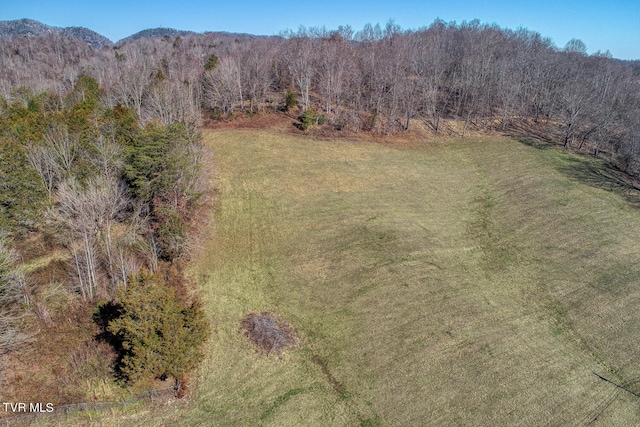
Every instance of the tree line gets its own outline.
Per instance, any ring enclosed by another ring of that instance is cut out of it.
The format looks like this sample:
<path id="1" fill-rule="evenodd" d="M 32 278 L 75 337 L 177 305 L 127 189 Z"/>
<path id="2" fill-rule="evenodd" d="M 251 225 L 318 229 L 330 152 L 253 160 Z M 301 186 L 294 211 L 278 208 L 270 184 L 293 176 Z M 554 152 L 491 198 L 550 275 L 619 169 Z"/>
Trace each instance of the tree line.
<path id="1" fill-rule="evenodd" d="M 358 32 L 347 26 L 332 30 L 316 28 L 287 31 L 276 37 L 238 37 L 214 33 L 180 37 L 146 38 L 95 51 L 80 41 L 50 34 L 39 38 L 18 38 L 0 41 L 0 52 L 5 72 L 0 78 L 0 94 L 6 106 L 15 100 L 17 88 L 28 87 L 37 92 L 66 93 L 82 73 L 94 77 L 104 91 L 103 103 L 111 107 L 121 105 L 132 109 L 142 123 L 158 118 L 164 125 L 175 121 L 199 123 L 202 108 L 218 117 L 284 106 L 288 94 L 294 94 L 301 113 L 311 109 L 337 129 L 391 134 L 408 130 L 417 122 L 439 133 L 445 120 L 459 121 L 462 137 L 470 127 L 506 131 L 525 121 L 545 125 L 557 143 L 593 152 L 634 176 L 640 172 L 637 142 L 640 106 L 638 61 L 620 61 L 603 51 L 587 56 L 585 44 L 575 39 L 559 50 L 551 40 L 527 29 L 512 30 L 474 21 L 459 24 L 440 21 L 416 30 L 403 30 L 391 21 L 384 26 L 368 24 Z"/>
<path id="2" fill-rule="evenodd" d="M 107 323 L 104 315 L 95 318 L 119 355 L 115 368 L 125 382 L 167 375 L 180 379 L 202 357 L 199 348 L 208 335 L 208 326 L 198 302 L 190 294 L 182 269 L 182 259 L 189 253 L 192 219 L 205 193 L 202 160 L 204 154 L 197 125 L 187 120 L 164 120 L 160 117 L 149 118 L 143 123 L 132 109 L 122 105 L 108 106 L 106 92 L 92 76 L 81 74 L 75 78 L 71 89 L 61 94 L 49 91 L 34 92 L 31 88 L 23 87 L 12 91 L 13 98 L 5 107 L 0 118 L 0 352 L 11 351 L 33 338 L 31 332 L 39 319 L 46 327 L 59 313 L 50 313 L 45 299 L 57 283 L 31 281 L 18 264 L 18 257 L 10 243 L 34 232 L 53 242 L 54 247 L 64 252 L 64 277 L 60 283 L 69 294 L 86 304 L 110 302 Z M 142 316 L 147 320 L 144 338 L 137 335 L 142 329 L 130 325 Z M 140 306 L 140 293 L 145 295 L 145 306 Z"/>

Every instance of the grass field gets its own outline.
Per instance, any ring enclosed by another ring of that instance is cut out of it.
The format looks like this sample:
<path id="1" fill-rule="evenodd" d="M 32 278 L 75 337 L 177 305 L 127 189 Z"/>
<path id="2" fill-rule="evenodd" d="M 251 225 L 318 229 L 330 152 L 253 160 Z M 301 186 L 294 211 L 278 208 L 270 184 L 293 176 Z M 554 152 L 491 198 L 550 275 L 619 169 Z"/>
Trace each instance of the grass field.
<path id="1" fill-rule="evenodd" d="M 205 139 L 215 152 L 219 195 L 211 240 L 193 267 L 214 329 L 190 405 L 116 415 L 120 425 L 267 426 L 493 426 L 640 425 L 640 337 L 640 210 L 601 163 L 548 149 L 539 149 L 508 139 L 488 138 L 400 147 L 366 142 L 321 141 L 262 131 L 232 131 L 206 132 Z M 281 358 L 257 353 L 240 331 L 241 320 L 246 314 L 270 310 L 293 324 L 302 343 Z"/>

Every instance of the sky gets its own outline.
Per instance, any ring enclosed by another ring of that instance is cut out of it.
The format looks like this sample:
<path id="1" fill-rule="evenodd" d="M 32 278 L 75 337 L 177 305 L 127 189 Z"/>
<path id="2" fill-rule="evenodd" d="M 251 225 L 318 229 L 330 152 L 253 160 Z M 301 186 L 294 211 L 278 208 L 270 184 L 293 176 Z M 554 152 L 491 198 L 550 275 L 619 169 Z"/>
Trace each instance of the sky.
<path id="1" fill-rule="evenodd" d="M 248 0 L 239 1 L 229 0 L 162 0 L 146 1 L 124 0 L 0 0 L 0 20 L 29 18 L 54 26 L 83 26 L 102 34 L 114 42 L 147 28 L 166 27 L 199 32 L 210 31 L 223 31 L 267 35 L 275 35 L 287 29 L 296 30 L 301 26 L 334 29 L 341 25 L 349 25 L 356 31 L 361 30 L 366 23 L 385 25 L 390 19 L 404 29 L 416 29 L 430 25 L 435 20 L 462 22 L 478 19 L 483 23 L 496 24 L 503 28 L 515 29 L 523 27 L 549 38 L 561 49 L 572 38 L 582 39 L 590 53 L 609 50 L 614 57 L 622 59 L 640 59 L 640 0 L 543 0 L 523 2 L 516 0 L 453 1 L 441 0 L 330 0 L 312 1 L 272 0 L 268 1 Z"/>

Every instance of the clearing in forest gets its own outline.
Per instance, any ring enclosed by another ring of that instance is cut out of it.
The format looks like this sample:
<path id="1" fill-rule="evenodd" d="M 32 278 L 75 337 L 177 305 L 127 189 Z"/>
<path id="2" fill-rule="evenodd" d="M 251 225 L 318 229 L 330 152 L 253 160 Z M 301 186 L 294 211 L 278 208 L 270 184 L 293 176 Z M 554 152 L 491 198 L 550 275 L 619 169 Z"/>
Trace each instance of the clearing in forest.
<path id="1" fill-rule="evenodd" d="M 504 425 L 640 425 L 640 362 L 640 315 L 640 212 L 631 195 L 612 190 L 602 163 L 549 149 L 544 151 L 506 138 L 488 138 L 400 147 L 368 142 L 323 141 L 257 130 L 219 130 L 206 132 L 204 137 L 215 153 L 218 197 L 211 240 L 194 268 L 214 331 L 189 406 L 156 410 L 141 409 L 133 418 L 141 424 L 220 425 L 324 426 L 347 425 Z M 248 315 L 269 312 L 294 328 L 299 343 L 277 355 L 258 351 L 241 328 Z"/>

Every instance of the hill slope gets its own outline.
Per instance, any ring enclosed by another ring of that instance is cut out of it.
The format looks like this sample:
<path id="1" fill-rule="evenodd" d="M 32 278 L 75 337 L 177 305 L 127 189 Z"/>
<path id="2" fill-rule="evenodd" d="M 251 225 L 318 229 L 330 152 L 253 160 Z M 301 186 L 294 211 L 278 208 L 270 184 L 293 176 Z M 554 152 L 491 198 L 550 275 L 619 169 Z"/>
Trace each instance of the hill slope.
<path id="1" fill-rule="evenodd" d="M 107 38 L 94 31 L 84 27 L 68 27 L 64 28 L 49 26 L 37 21 L 29 19 L 20 19 L 22 20 L 0 21 L 0 37 L 29 36 L 36 36 L 51 33 L 56 33 L 66 36 L 79 38 L 96 49 L 105 46 L 110 46 L 114 43 Z"/>
<path id="2" fill-rule="evenodd" d="M 152 29 L 147 29 L 140 31 L 117 42 L 119 44 L 129 41 L 137 40 L 143 38 L 154 38 L 171 37 L 173 38 L 179 36 L 181 37 L 197 33 L 190 31 L 179 30 L 171 28 L 154 28 Z"/>

